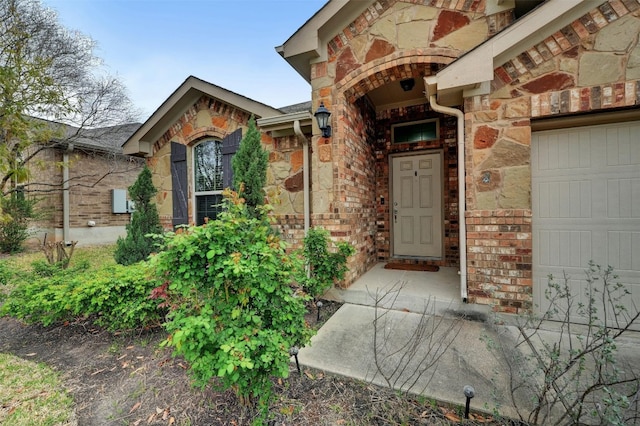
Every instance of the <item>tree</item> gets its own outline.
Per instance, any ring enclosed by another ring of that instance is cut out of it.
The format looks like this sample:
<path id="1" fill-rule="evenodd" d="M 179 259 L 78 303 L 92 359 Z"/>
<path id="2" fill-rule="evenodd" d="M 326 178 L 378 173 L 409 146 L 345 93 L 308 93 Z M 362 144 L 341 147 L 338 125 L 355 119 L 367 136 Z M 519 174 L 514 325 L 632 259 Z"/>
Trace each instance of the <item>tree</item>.
<path id="1" fill-rule="evenodd" d="M 127 234 L 125 238 L 118 238 L 117 245 L 114 256 L 117 263 L 125 265 L 129 265 L 146 259 L 152 253 L 154 246 L 154 234 L 160 234 L 162 230 L 156 205 L 151 202 L 157 191 L 153 184 L 151 171 L 146 165 L 135 182 L 129 189 L 129 194 L 135 204 L 135 209 L 132 215 L 131 223 L 126 226 Z"/>
<path id="2" fill-rule="evenodd" d="M 232 162 L 233 172 L 233 185 L 239 192 L 243 183 L 243 188 L 240 194 L 245 200 L 247 206 L 251 214 L 255 215 L 255 211 L 256 207 L 264 204 L 264 189 L 266 182 L 266 173 L 268 162 L 268 153 L 262 147 L 260 133 L 256 127 L 253 115 L 249 120 L 247 133 L 241 142 L 237 152 L 233 158 Z"/>
<path id="3" fill-rule="evenodd" d="M 135 112 L 120 81 L 101 72 L 101 61 L 93 55 L 94 41 L 78 32 L 70 31 L 60 25 L 55 12 L 42 6 L 39 0 L 2 0 L 0 6 L 0 193 L 4 196 L 21 188 L 26 193 L 36 190 L 59 191 L 63 185 L 39 187 L 38 182 L 27 182 L 40 152 L 52 148 L 64 148 L 74 141 L 101 138 L 118 124 L 134 121 Z"/>

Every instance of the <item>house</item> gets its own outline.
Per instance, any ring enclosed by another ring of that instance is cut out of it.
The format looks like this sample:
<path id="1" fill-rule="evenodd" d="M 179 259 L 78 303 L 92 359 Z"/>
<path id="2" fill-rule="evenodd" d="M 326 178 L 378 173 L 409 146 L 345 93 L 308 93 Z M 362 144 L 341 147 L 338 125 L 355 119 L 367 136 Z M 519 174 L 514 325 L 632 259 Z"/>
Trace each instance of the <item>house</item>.
<path id="1" fill-rule="evenodd" d="M 27 243 L 31 246 L 41 245 L 45 242 L 66 241 L 77 241 L 82 245 L 90 245 L 114 243 L 118 237 L 126 235 L 126 225 L 130 222 L 133 205 L 127 203 L 127 188 L 133 184 L 144 165 L 144 160 L 122 154 L 122 145 L 141 124 L 136 123 L 93 129 L 81 129 L 71 126 L 52 123 L 62 127 L 60 140 L 49 145 L 31 160 L 29 180 L 23 183 L 25 189 L 39 200 L 36 208 L 44 216 L 32 225 L 33 236 Z"/>
<path id="2" fill-rule="evenodd" d="M 123 147 L 126 153 L 147 157 L 161 191 L 158 200 L 165 226 L 189 222 L 200 223 L 221 188 L 199 184 L 200 159 L 209 148 L 200 144 L 215 144 L 218 172 L 228 181 L 228 158 L 251 114 L 255 116 L 270 156 L 267 195 L 276 206 L 275 217 L 282 236 L 298 245 L 308 225 L 327 228 L 334 239 L 349 240 L 356 248 L 346 286 L 377 263 L 391 259 L 460 268 L 459 297 L 469 303 L 492 304 L 497 311 L 516 313 L 539 308 L 549 274 L 569 273 L 575 286 L 584 286 L 583 272 L 589 260 L 613 267 L 634 295 L 626 301 L 640 305 L 640 3 L 635 0 L 551 0 L 543 1 L 497 0 L 331 0 L 276 50 L 311 86 L 311 108 L 276 110 L 190 76 Z M 321 132 L 312 116 L 322 104 L 331 112 L 331 132 Z"/>

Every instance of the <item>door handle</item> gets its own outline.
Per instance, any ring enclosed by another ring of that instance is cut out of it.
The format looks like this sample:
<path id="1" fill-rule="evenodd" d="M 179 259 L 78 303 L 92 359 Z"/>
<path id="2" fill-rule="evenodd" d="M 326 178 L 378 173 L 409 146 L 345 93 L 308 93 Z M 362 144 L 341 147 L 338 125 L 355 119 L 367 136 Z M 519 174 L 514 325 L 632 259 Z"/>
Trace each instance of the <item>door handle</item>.
<path id="1" fill-rule="evenodd" d="M 397 216 L 398 210 L 396 209 L 394 209 L 394 223 L 397 223 Z"/>

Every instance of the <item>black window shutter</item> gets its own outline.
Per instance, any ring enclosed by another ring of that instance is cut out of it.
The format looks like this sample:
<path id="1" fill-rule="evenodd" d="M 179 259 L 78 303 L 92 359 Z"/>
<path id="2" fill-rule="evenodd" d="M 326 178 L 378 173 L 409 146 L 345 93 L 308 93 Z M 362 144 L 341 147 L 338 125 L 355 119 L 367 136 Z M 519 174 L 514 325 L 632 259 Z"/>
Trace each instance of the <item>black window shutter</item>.
<path id="1" fill-rule="evenodd" d="M 223 138 L 222 143 L 222 154 L 223 176 L 223 184 L 224 188 L 228 188 L 232 187 L 233 181 L 232 157 L 238 150 L 242 137 L 242 129 L 240 128 Z"/>
<path id="2" fill-rule="evenodd" d="M 175 142 L 171 142 L 171 164 L 172 186 L 173 221 L 172 223 L 174 227 L 178 225 L 188 224 L 188 218 L 187 195 L 188 191 L 187 186 L 187 173 L 186 146 Z"/>

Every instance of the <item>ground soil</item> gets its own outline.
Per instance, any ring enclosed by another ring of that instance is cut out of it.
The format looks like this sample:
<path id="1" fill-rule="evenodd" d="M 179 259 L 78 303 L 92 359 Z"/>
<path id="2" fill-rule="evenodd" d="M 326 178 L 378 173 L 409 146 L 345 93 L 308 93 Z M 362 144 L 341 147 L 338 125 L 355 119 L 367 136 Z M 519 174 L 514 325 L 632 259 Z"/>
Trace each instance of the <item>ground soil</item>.
<path id="1" fill-rule="evenodd" d="M 76 404 L 75 417 L 79 426 L 130 425 L 250 425 L 256 414 L 255 410 L 240 405 L 232 392 L 215 390 L 213 386 L 202 389 L 193 388 L 188 377 L 188 366 L 182 359 L 171 357 L 171 350 L 158 346 L 167 337 L 161 329 L 118 334 L 113 334 L 95 326 L 87 319 L 45 328 L 38 325 L 26 325 L 10 318 L 0 318 L 0 352 L 13 354 L 22 358 L 46 364 L 60 372 Z M 305 368 L 299 373 L 292 361 L 290 377 L 274 380 L 276 399 L 271 407 L 269 425 L 432 425 L 455 424 L 460 418 L 460 409 L 440 406 L 436 401 L 411 397 L 369 384 Z M 319 327 L 340 305 L 334 302 L 324 301 L 319 324 L 315 306 L 310 306 L 307 321 L 314 327 Z M 466 424 L 488 423 L 501 424 L 478 414 L 473 422 L 462 421 Z"/>

